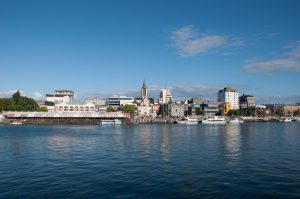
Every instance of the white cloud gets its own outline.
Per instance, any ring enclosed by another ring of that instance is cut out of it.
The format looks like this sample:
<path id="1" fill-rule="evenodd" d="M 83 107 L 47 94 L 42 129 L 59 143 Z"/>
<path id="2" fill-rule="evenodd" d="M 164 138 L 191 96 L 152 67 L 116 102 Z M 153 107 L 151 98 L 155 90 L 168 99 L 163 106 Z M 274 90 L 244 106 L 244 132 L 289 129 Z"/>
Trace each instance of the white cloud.
<path id="1" fill-rule="evenodd" d="M 44 95 L 39 92 L 34 92 L 31 96 L 32 98 L 36 100 L 40 100 L 44 99 Z"/>
<path id="2" fill-rule="evenodd" d="M 166 87 L 170 89 L 174 99 L 176 100 L 181 99 L 189 99 L 193 97 L 200 97 L 206 100 L 212 101 L 216 101 L 217 93 L 218 90 L 222 88 L 221 86 L 200 85 L 180 84 L 174 84 Z M 92 93 L 85 93 L 79 94 L 84 98 L 91 98 L 96 97 L 103 98 L 107 98 L 114 95 L 123 95 L 127 96 L 140 97 L 140 93 L 139 89 L 141 88 L 137 88 L 135 89 L 131 89 L 119 91 L 104 92 Z M 163 89 L 163 86 L 154 85 L 150 85 L 149 87 L 148 85 L 148 96 L 155 99 L 155 100 L 159 98 L 160 91 Z"/>
<path id="3" fill-rule="evenodd" d="M 0 91 L 0 98 L 8 98 L 12 97 L 13 94 L 17 92 L 17 90 L 11 90 L 7 91 Z M 34 99 L 36 100 L 40 100 L 44 99 L 44 95 L 39 92 L 34 92 L 34 93 L 29 96 L 29 97 Z M 26 96 L 25 92 L 21 90 L 18 91 L 20 92 L 22 96 Z"/>
<path id="4" fill-rule="evenodd" d="M 259 96 L 255 96 L 256 103 L 258 104 L 279 103 L 284 103 L 289 104 L 300 103 L 300 95 L 295 95 L 275 96 L 267 96 L 257 95 Z"/>
<path id="5" fill-rule="evenodd" d="M 282 58 L 273 59 L 259 62 L 250 63 L 244 66 L 243 68 L 246 72 L 257 73 L 271 73 L 279 71 L 300 71 L 300 44 L 297 45 L 297 46 L 290 51 L 282 55 Z"/>
<path id="6" fill-rule="evenodd" d="M 199 34 L 197 30 L 191 26 L 187 26 L 179 29 L 173 32 L 171 38 L 174 43 L 175 47 L 178 49 L 181 56 L 186 57 L 193 56 L 206 53 L 210 51 L 211 51 L 227 47 L 238 47 L 243 46 L 243 42 L 240 39 L 227 36 L 219 35 L 213 34 L 215 35 Z"/>
<path id="7" fill-rule="evenodd" d="M 7 91 L 0 91 L 0 98 L 8 98 L 12 97 L 13 94 L 17 92 L 17 90 L 11 90 Z M 20 93 L 22 93 L 21 90 Z"/>

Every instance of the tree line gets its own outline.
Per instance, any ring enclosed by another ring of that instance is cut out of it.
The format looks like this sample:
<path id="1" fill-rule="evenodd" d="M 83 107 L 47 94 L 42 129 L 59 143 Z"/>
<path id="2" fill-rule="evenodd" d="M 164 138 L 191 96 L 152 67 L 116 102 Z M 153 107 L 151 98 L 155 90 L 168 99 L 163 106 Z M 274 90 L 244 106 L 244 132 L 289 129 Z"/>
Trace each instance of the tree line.
<path id="1" fill-rule="evenodd" d="M 34 111 L 45 112 L 48 110 L 45 108 L 40 108 L 38 104 L 35 100 L 21 95 L 19 91 L 17 91 L 17 92 L 13 94 L 11 98 L 0 98 L 0 111 Z"/>

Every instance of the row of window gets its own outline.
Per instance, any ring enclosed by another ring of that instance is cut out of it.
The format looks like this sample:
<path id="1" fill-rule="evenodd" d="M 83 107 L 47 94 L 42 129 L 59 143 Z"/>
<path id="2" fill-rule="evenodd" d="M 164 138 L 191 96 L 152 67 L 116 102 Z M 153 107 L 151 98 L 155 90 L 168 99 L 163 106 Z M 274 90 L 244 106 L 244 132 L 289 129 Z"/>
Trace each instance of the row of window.
<path id="1" fill-rule="evenodd" d="M 95 111 L 95 107 L 87 107 L 89 106 L 83 107 L 76 107 L 78 106 L 74 107 L 72 106 L 70 107 L 66 106 L 62 107 L 64 106 L 58 106 L 60 107 L 55 107 L 55 110 L 58 111 L 82 111 L 91 112 Z"/>

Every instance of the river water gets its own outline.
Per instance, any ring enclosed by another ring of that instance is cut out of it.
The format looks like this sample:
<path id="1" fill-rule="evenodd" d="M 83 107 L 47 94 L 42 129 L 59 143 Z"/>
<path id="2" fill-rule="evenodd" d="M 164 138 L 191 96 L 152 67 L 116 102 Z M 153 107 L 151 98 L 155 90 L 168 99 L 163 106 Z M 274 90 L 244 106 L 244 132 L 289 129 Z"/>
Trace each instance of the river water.
<path id="1" fill-rule="evenodd" d="M 231 124 L 210 126 L 206 125 L 189 126 L 179 125 L 139 125 L 112 127 L 90 126 L 36 126 L 32 125 L 12 126 L 0 126 L 0 198 L 300 198 L 300 123 L 248 123 L 236 125 Z"/>

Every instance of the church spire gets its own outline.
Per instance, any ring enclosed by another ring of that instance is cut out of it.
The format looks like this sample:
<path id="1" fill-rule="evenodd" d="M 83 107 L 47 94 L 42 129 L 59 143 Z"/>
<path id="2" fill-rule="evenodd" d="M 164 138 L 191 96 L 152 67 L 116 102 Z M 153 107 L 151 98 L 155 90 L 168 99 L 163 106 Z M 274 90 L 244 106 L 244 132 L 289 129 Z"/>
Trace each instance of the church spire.
<path id="1" fill-rule="evenodd" d="M 144 89 L 148 88 L 146 86 L 145 80 L 143 80 L 143 84 L 142 88 L 146 88 Z"/>
<path id="2" fill-rule="evenodd" d="M 143 99 L 148 98 L 148 94 L 147 87 L 144 79 L 143 84 L 141 90 L 141 98 Z"/>

